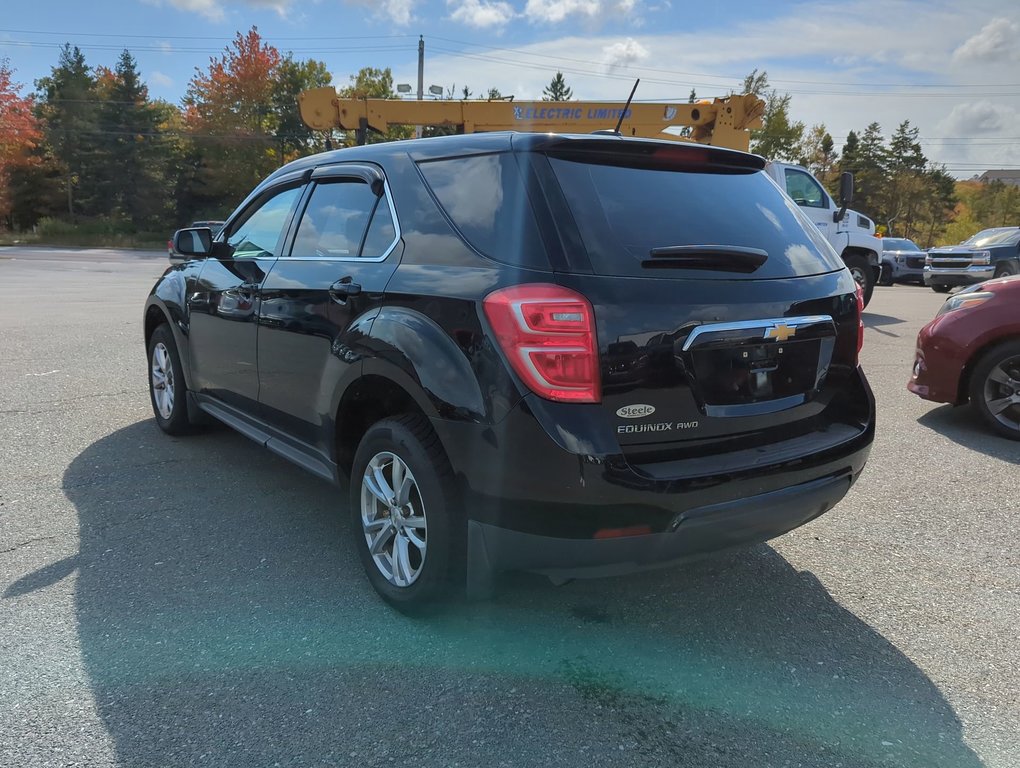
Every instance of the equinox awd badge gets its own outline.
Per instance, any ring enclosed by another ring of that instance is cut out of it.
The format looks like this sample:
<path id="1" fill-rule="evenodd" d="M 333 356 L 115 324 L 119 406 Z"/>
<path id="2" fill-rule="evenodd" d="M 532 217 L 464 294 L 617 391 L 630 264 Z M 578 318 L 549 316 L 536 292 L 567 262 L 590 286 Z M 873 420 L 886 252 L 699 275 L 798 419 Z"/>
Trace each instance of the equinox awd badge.
<path id="1" fill-rule="evenodd" d="M 653 414 L 656 410 L 654 406 L 646 404 L 632 404 L 620 408 L 615 412 L 619 417 L 631 419 L 636 418 L 641 418 Z"/>

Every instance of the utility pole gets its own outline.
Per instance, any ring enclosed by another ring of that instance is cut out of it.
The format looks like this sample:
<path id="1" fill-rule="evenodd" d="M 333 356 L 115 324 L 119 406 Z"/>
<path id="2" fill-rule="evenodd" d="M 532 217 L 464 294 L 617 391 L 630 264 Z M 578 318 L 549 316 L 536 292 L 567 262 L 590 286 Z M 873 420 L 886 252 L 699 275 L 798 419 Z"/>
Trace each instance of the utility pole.
<path id="1" fill-rule="evenodd" d="M 422 102 L 424 91 L 424 51 L 425 49 L 423 36 L 420 35 L 418 47 L 418 70 L 417 93 L 417 100 Z M 415 134 L 416 138 L 421 138 L 423 133 L 422 125 L 415 126 Z"/>

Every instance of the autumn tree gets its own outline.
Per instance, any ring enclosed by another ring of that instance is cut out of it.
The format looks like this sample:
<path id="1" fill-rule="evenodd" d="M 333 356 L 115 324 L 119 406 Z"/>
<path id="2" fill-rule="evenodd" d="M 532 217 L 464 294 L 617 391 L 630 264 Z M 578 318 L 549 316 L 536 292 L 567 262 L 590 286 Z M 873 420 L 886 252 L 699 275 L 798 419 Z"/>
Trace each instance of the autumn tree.
<path id="1" fill-rule="evenodd" d="M 31 97 L 21 95 L 22 85 L 13 81 L 13 71 L 7 59 L 1 59 L 0 64 L 0 229 L 11 226 L 12 198 L 12 174 L 16 168 L 23 168 L 33 162 L 33 152 L 42 138 L 42 131 L 33 110 L 33 101 Z"/>
<path id="2" fill-rule="evenodd" d="M 834 141 L 823 124 L 813 125 L 808 133 L 801 148 L 802 156 L 799 160 L 800 164 L 808 168 L 825 186 L 833 180 L 835 167 L 838 157 Z"/>
<path id="3" fill-rule="evenodd" d="M 542 101 L 567 101 L 573 99 L 573 93 L 571 88 L 567 86 L 563 73 L 558 70 L 549 85 L 544 88 Z"/>
<path id="4" fill-rule="evenodd" d="M 195 208 L 222 211 L 224 205 L 241 200 L 256 184 L 282 163 L 276 136 L 279 116 L 274 108 L 275 77 L 282 58 L 277 49 L 263 40 L 255 26 L 246 33 L 239 33 L 221 56 L 212 58 L 206 70 L 197 69 L 188 87 L 184 101 L 186 128 L 194 135 L 193 174 L 189 187 Z"/>

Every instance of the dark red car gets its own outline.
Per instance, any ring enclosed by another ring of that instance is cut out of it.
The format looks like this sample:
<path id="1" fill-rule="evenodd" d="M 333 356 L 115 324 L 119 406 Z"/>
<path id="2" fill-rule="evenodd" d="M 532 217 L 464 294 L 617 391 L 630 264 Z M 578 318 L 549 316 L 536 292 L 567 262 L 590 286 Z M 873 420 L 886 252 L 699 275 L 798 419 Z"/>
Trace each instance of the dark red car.
<path id="1" fill-rule="evenodd" d="M 934 401 L 959 405 L 970 400 L 986 422 L 1001 435 L 1020 441 L 1020 275 L 987 281 L 964 289 L 948 299 L 934 319 L 923 328 L 918 335 L 916 357 L 908 389 L 923 398 Z"/>

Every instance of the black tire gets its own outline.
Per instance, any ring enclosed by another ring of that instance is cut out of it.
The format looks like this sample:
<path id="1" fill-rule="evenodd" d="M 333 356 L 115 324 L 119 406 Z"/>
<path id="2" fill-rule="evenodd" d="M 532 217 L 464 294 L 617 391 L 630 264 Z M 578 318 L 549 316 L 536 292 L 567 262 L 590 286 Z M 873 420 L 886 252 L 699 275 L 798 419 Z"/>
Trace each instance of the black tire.
<path id="1" fill-rule="evenodd" d="M 874 272 L 866 257 L 858 254 L 845 255 L 843 259 L 847 267 L 851 272 L 856 282 L 863 287 L 863 291 L 864 305 L 866 306 L 870 303 L 875 287 L 875 277 Z"/>
<path id="2" fill-rule="evenodd" d="M 172 435 L 181 435 L 193 431 L 193 425 L 188 412 L 187 389 L 177 347 L 170 327 L 164 322 L 151 335 L 148 347 L 148 372 L 150 401 L 157 424 L 166 433 Z M 160 387 L 158 381 L 160 377 L 156 371 L 157 365 L 164 370 L 163 382 L 164 386 Z M 169 404 L 159 393 L 168 391 L 166 385 L 169 385 Z M 161 363 L 154 358 L 158 353 L 161 357 Z"/>
<path id="3" fill-rule="evenodd" d="M 944 294 L 950 292 L 950 286 L 944 285 L 935 284 L 930 286 L 933 291 L 937 293 Z"/>
<path id="4" fill-rule="evenodd" d="M 1020 272 L 1016 264 L 1010 261 L 1007 261 L 997 266 L 993 277 L 998 278 L 1015 275 Z"/>
<path id="5" fill-rule="evenodd" d="M 378 421 L 367 430 L 357 449 L 352 467 L 349 499 L 355 545 L 370 582 L 384 600 L 400 611 L 413 614 L 428 610 L 444 599 L 463 593 L 466 528 L 458 507 L 451 468 L 438 438 L 425 417 L 414 413 Z M 391 509 L 382 512 L 379 497 L 368 489 L 364 479 L 370 464 L 375 461 L 387 484 L 387 490 L 392 491 L 394 464 L 387 456 L 397 457 L 403 464 L 403 478 L 409 473 L 414 487 L 408 491 L 407 503 L 396 508 L 411 514 L 396 516 Z M 380 551 L 373 556 L 368 540 L 370 523 L 399 520 L 377 534 L 382 538 L 389 530 L 389 539 L 379 541 Z M 398 566 L 398 544 L 404 548 L 406 568 Z M 424 528 L 408 526 L 398 530 L 407 521 L 424 522 Z M 424 556 L 415 540 L 416 536 L 425 541 Z M 413 579 L 405 578 L 414 572 Z"/>
<path id="6" fill-rule="evenodd" d="M 970 379 L 970 400 L 986 424 L 999 434 L 1010 439 L 1020 440 L 1020 340 L 1013 340 L 997 345 L 982 355 L 973 368 Z M 1015 402 L 998 414 L 993 413 L 988 402 L 1012 396 Z M 990 377 L 997 372 L 1011 379 L 1015 384 L 995 380 Z"/>
<path id="7" fill-rule="evenodd" d="M 893 270 L 891 265 L 883 264 L 881 268 L 881 275 L 878 284 L 882 286 L 891 286 L 894 284 L 893 275 Z"/>

